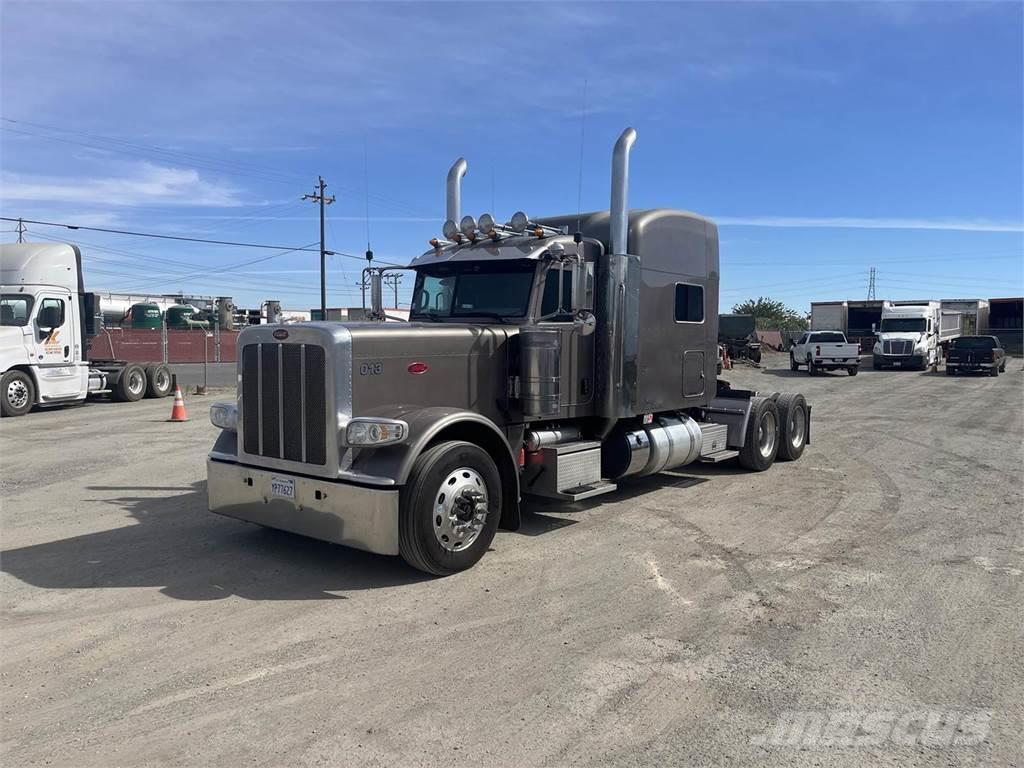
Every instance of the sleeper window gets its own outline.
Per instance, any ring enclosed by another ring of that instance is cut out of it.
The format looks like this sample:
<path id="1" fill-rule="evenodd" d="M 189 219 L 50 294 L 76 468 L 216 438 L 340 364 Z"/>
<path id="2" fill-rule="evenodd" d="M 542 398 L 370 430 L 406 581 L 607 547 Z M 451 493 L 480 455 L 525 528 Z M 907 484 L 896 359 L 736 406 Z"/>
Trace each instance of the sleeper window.
<path id="1" fill-rule="evenodd" d="M 677 282 L 675 289 L 675 322 L 690 322 L 699 323 L 704 321 L 704 290 L 702 286 Z"/>

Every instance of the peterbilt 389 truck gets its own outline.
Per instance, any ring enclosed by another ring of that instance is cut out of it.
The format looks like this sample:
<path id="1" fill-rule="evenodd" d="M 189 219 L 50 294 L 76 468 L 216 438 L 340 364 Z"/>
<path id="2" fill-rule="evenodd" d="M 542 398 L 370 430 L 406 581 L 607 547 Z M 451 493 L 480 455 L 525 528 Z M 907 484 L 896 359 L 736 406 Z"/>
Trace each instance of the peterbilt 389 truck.
<path id="1" fill-rule="evenodd" d="M 238 402 L 214 404 L 210 420 L 222 429 L 208 459 L 209 507 L 216 513 L 378 553 L 401 556 L 414 567 L 433 574 L 449 574 L 473 566 L 487 550 L 498 528 L 519 527 L 522 499 L 530 496 L 574 502 L 616 490 L 618 483 L 699 461 L 714 463 L 732 459 L 751 471 L 765 470 L 777 459 L 798 459 L 809 441 L 810 408 L 801 394 L 761 395 L 717 381 L 719 256 L 717 227 L 706 218 L 674 209 L 628 210 L 628 158 L 637 133 L 627 128 L 614 147 L 610 211 L 533 220 L 521 211 L 501 225 L 490 215 L 461 217 L 461 180 L 468 166 L 461 158 L 448 174 L 445 233 L 409 265 L 416 274 L 409 322 L 314 323 L 247 328 L 239 335 Z M 380 270 L 372 271 L 372 316 L 380 320 Z"/>

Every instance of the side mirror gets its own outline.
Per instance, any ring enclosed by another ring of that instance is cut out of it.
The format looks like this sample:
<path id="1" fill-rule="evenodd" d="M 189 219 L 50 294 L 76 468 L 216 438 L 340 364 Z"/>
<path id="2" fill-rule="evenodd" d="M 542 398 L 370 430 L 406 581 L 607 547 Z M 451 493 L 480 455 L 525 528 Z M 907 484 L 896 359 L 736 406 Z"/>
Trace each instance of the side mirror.
<path id="1" fill-rule="evenodd" d="M 39 327 L 50 331 L 61 326 L 63 313 L 60 306 L 48 305 L 40 309 L 37 319 Z"/>
<path id="2" fill-rule="evenodd" d="M 586 263 L 581 253 L 580 256 L 572 259 L 571 276 L 571 309 L 575 315 L 586 308 L 587 274 Z"/>
<path id="3" fill-rule="evenodd" d="M 384 320 L 385 316 L 382 304 L 382 273 L 378 270 L 371 270 L 370 277 L 371 306 L 370 319 L 375 320 Z"/>
<path id="4" fill-rule="evenodd" d="M 873 323 L 871 325 L 871 330 L 873 334 L 878 332 L 876 330 L 876 325 L 877 324 Z"/>

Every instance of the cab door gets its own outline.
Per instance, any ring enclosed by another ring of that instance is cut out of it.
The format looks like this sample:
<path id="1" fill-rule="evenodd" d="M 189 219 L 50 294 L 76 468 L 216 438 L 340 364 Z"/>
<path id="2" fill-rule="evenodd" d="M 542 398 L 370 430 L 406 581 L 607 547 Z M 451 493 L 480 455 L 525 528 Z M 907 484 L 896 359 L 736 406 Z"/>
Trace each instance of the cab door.
<path id="1" fill-rule="evenodd" d="M 77 337 L 73 298 L 69 293 L 45 292 L 38 295 L 32 324 L 33 340 L 33 361 L 38 368 L 39 395 L 41 400 L 74 397 L 84 393 L 84 380 L 86 376 L 86 368 L 78 364 L 77 358 L 80 353 Z"/>

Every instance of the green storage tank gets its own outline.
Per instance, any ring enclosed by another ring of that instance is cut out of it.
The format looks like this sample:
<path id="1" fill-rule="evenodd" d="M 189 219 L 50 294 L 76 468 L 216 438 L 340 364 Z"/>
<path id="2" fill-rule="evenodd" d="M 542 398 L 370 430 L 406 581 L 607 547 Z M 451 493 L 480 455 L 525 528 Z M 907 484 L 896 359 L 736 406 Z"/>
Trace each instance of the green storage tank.
<path id="1" fill-rule="evenodd" d="M 162 315 L 160 307 L 156 304 L 148 303 L 136 303 L 130 307 L 129 313 L 130 317 L 130 326 L 134 329 L 160 329 L 162 321 Z"/>
<path id="2" fill-rule="evenodd" d="M 192 323 L 193 317 L 197 312 L 195 307 L 188 305 L 175 305 L 168 308 L 166 312 L 166 323 L 168 328 L 177 329 L 187 329 L 194 326 Z"/>

